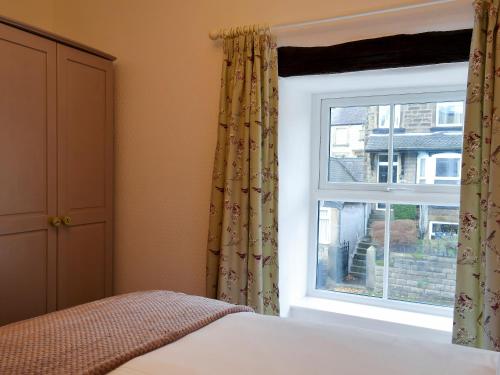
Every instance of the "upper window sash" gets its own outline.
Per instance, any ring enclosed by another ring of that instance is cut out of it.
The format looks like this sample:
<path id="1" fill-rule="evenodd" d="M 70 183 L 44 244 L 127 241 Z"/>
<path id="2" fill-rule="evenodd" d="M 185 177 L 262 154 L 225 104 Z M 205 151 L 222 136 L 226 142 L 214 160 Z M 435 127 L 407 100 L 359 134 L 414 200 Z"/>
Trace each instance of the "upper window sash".
<path id="1" fill-rule="evenodd" d="M 400 125 L 400 116 L 395 116 L 395 109 L 401 109 L 400 105 L 420 103 L 440 103 L 465 101 L 465 93 L 463 87 L 440 87 L 436 92 L 437 88 L 421 89 L 413 93 L 411 89 L 397 89 L 399 90 L 369 92 L 363 91 L 362 96 L 357 96 L 352 93 L 344 95 L 335 94 L 318 95 L 314 96 L 315 107 L 318 112 L 316 116 L 315 126 L 319 126 L 319 131 L 316 137 L 320 139 L 314 143 L 313 150 L 319 157 L 318 163 L 312 167 L 316 170 L 316 185 L 315 190 L 346 190 L 379 191 L 410 190 L 420 193 L 434 193 L 457 194 L 459 186 L 413 184 L 407 183 L 403 184 L 391 182 L 393 177 L 386 183 L 368 182 L 370 183 L 358 182 L 352 183 L 332 182 L 328 181 L 328 165 L 330 154 L 330 129 L 331 125 L 330 118 L 331 112 L 330 108 L 335 107 L 391 106 L 390 123 L 388 133 L 389 147 L 386 153 L 391 156 L 395 155 L 392 145 L 395 126 L 393 119 Z"/>

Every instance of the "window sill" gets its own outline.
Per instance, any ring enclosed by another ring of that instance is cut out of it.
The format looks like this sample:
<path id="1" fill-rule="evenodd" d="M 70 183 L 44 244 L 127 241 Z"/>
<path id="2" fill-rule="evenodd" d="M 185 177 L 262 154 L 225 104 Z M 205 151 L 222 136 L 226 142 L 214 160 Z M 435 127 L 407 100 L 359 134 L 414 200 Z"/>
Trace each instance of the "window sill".
<path id="1" fill-rule="evenodd" d="M 421 313 L 404 311 L 382 307 L 311 297 L 305 297 L 291 305 L 289 316 L 293 318 L 324 323 L 350 325 L 360 328 L 382 331 L 386 333 L 414 337 L 420 337 L 427 340 L 450 343 L 451 339 L 452 318 Z"/>

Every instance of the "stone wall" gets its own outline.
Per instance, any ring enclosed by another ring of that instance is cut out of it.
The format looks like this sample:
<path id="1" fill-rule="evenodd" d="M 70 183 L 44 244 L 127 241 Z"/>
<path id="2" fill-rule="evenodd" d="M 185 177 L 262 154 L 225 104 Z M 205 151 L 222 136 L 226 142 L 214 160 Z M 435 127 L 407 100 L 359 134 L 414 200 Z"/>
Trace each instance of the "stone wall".
<path id="1" fill-rule="evenodd" d="M 412 104 L 402 105 L 401 112 L 401 122 L 400 127 L 405 128 L 407 133 L 429 131 L 429 128 L 435 125 L 435 115 L 436 103 L 420 103 L 418 104 Z"/>
<path id="2" fill-rule="evenodd" d="M 421 255 L 391 253 L 389 272 L 389 298 L 394 299 L 399 299 L 412 302 L 420 302 L 441 305 L 452 306 L 454 302 L 456 267 L 456 258 Z M 383 266 L 375 266 L 375 292 L 381 293 L 383 282 Z"/>
<path id="3" fill-rule="evenodd" d="M 401 159 L 399 166 L 400 174 L 398 180 L 400 183 L 404 183 L 413 184 L 417 183 L 416 177 L 417 171 L 417 152 L 413 151 L 408 151 L 403 153 L 399 153 Z"/>

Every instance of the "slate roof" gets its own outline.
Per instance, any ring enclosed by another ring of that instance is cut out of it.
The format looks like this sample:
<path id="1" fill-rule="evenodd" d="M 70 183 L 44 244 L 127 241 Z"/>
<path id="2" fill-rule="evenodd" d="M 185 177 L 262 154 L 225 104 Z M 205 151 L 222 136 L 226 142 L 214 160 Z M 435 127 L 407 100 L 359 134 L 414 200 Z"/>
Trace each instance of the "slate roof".
<path id="1" fill-rule="evenodd" d="M 365 182 L 365 164 L 364 158 L 360 158 L 330 158 L 329 167 L 329 182 Z"/>
<path id="2" fill-rule="evenodd" d="M 331 112 L 331 125 L 348 125 L 363 124 L 367 123 L 368 115 L 368 107 L 343 107 L 341 108 L 333 108 Z"/>
<path id="3" fill-rule="evenodd" d="M 344 204 L 343 202 L 335 201 L 324 201 L 323 206 L 324 207 L 328 207 L 335 208 L 340 210 L 343 208 Z"/>
<path id="4" fill-rule="evenodd" d="M 394 150 L 458 150 L 462 148 L 463 136 L 461 132 L 435 132 L 433 133 L 416 133 L 394 134 L 393 141 Z M 375 151 L 386 151 L 388 147 L 388 135 L 384 134 L 371 134 L 368 138 L 365 148 L 366 152 Z"/>

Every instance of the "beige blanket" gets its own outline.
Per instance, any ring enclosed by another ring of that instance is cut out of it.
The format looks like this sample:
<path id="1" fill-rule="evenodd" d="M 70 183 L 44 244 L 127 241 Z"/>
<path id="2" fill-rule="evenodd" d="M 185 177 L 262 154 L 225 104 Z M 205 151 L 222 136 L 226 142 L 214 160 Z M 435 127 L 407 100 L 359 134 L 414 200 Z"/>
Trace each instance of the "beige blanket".
<path id="1" fill-rule="evenodd" d="M 319 324 L 287 318 L 280 318 L 248 313 L 237 313 L 228 315 L 197 331 L 173 343 L 133 359 L 114 370 L 110 375 L 313 375 L 500 375 L 496 370 L 500 363 L 500 353 L 476 349 L 444 343 L 440 343 L 360 328 L 341 322 L 337 325 Z"/>
<path id="2" fill-rule="evenodd" d="M 252 311 L 249 307 L 237 306 L 214 300 L 165 291 L 150 291 L 133 293 L 112 297 L 52 313 L 46 315 L 0 327 L 0 374 L 102 374 L 110 371 L 131 359 L 170 343 L 217 320 L 225 315 L 237 312 Z"/>

